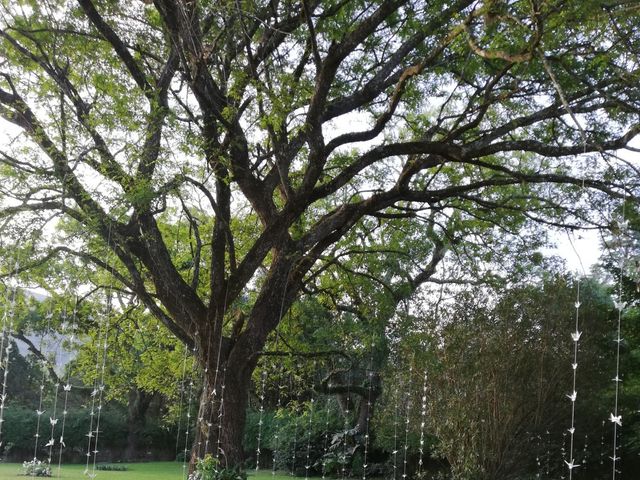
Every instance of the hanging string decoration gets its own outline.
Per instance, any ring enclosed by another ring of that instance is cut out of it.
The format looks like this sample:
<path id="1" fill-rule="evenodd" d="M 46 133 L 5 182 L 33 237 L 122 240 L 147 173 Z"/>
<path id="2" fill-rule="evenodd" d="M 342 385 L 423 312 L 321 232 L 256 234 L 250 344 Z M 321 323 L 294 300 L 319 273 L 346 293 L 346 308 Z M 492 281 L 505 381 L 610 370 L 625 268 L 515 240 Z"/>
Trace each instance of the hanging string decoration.
<path id="1" fill-rule="evenodd" d="M 188 399 L 187 408 L 185 416 L 185 424 L 183 458 L 183 478 L 187 479 L 187 460 L 189 457 L 189 439 L 191 428 L 191 422 L 194 393 L 194 382 L 193 380 L 196 368 L 196 363 L 194 360 L 193 364 L 193 368 L 188 387 Z M 196 349 L 194 348 L 192 353 L 195 358 L 196 355 Z"/>
<path id="2" fill-rule="evenodd" d="M 305 480 L 309 480 L 309 470 L 311 466 L 310 463 L 311 446 L 312 438 L 313 420 L 315 400 L 314 398 L 311 398 L 309 405 L 309 409 L 308 413 L 309 417 L 307 436 L 307 444 L 305 462 L 304 469 L 305 467 Z"/>
<path id="3" fill-rule="evenodd" d="M 299 403 L 299 397 L 295 404 L 294 415 L 294 423 L 293 434 L 292 447 L 291 464 L 290 475 L 295 477 L 295 470 L 297 458 L 297 447 L 298 439 L 299 419 L 298 413 Z M 291 383 L 292 389 L 294 388 L 293 383 Z"/>
<path id="4" fill-rule="evenodd" d="M 599 458 L 600 458 L 600 465 L 604 465 L 605 449 L 604 432 L 606 423 L 603 419 L 602 423 L 601 436 L 600 448 L 601 447 Z"/>
<path id="5" fill-rule="evenodd" d="M 409 365 L 408 380 L 405 393 L 405 430 L 403 450 L 403 469 L 402 478 L 405 479 L 408 477 L 408 464 L 409 442 L 410 421 L 411 405 L 411 390 L 413 370 L 413 365 Z"/>
<path id="6" fill-rule="evenodd" d="M 98 448 L 100 431 L 101 413 L 102 415 L 104 397 L 106 368 L 108 348 L 108 334 L 110 326 L 111 309 L 112 305 L 111 290 L 108 290 L 105 300 L 104 311 L 99 322 L 101 326 L 97 344 L 96 361 L 96 377 L 91 395 L 92 399 L 92 404 L 90 414 L 90 429 L 87 435 L 88 439 L 88 445 L 86 455 L 87 459 L 86 461 L 85 474 L 91 478 L 95 478 L 96 474 Z"/>
<path id="7" fill-rule="evenodd" d="M 426 417 L 427 405 L 427 372 L 425 369 L 422 388 L 421 404 L 420 423 L 419 455 L 418 468 L 418 476 L 421 476 L 422 472 L 423 462 L 424 456 L 425 434 Z"/>
<path id="8" fill-rule="evenodd" d="M 53 450 L 55 443 L 55 429 L 57 424 L 59 420 L 57 416 L 58 412 L 57 411 L 58 399 L 60 384 L 57 380 L 54 385 L 53 404 L 49 418 L 50 426 L 50 436 L 49 440 L 46 445 L 48 448 L 48 462 L 50 466 L 53 458 Z"/>
<path id="9" fill-rule="evenodd" d="M 274 447 L 272 453 L 272 477 L 275 477 L 276 473 L 276 467 L 277 463 L 276 460 L 280 447 L 280 430 L 279 426 L 276 426 L 274 436 Z M 278 367 L 274 365 L 274 372 L 277 379 L 278 379 L 276 389 L 277 387 L 276 397 L 277 395 L 276 404 L 276 411 L 279 412 L 282 406 L 282 391 L 281 376 L 279 373 Z"/>
<path id="10" fill-rule="evenodd" d="M 211 431 L 213 427 L 213 417 L 215 412 L 220 413 L 222 405 L 217 405 L 219 395 L 217 386 L 220 375 L 220 367 L 222 348 L 222 342 L 223 336 L 219 334 L 219 339 L 217 349 L 217 357 L 216 357 L 212 392 L 210 395 L 210 401 L 209 416 L 206 422 L 206 430 L 205 449 L 204 454 L 206 455 L 209 450 Z M 220 450 L 220 442 L 221 416 L 219 416 L 218 429 L 218 437 L 216 455 L 218 457 Z M 228 283 L 227 285 L 227 292 L 225 293 L 225 297 L 223 309 L 226 311 L 227 305 Z M 209 347 L 213 343 L 211 335 L 209 338 Z M 205 368 L 205 376 L 209 368 Z M 210 350 L 207 356 L 207 358 L 210 358 Z M 210 333 L 213 334 L 213 329 Z"/>
<path id="11" fill-rule="evenodd" d="M 175 453 L 177 457 L 180 446 L 179 447 L 182 424 L 182 411 L 184 404 L 184 387 L 186 379 L 186 370 L 188 354 L 188 349 L 184 347 L 184 352 L 182 366 L 182 371 L 180 384 L 179 391 L 180 393 L 178 407 L 178 418 L 176 438 L 176 442 Z"/>
<path id="12" fill-rule="evenodd" d="M 582 461 L 583 471 L 586 471 L 587 467 L 588 449 L 588 434 L 585 434 L 584 440 L 583 455 Z"/>
<path id="13" fill-rule="evenodd" d="M 39 395 L 38 406 L 36 410 L 36 424 L 33 461 L 36 462 L 38 459 L 38 451 L 40 443 L 42 417 L 46 412 L 43 408 L 46 373 L 48 364 L 45 358 L 41 358 L 39 364 L 40 362 L 42 373 L 39 388 Z M 45 344 L 45 337 L 50 329 L 50 325 L 53 314 L 50 308 L 45 316 L 47 320 L 47 328 L 41 332 L 38 349 L 40 353 L 44 352 Z M 51 439 L 46 446 L 49 447 L 52 445 Z"/>
<path id="14" fill-rule="evenodd" d="M 615 385 L 614 392 L 614 408 L 612 413 L 610 413 L 609 420 L 613 425 L 613 448 L 611 457 L 612 463 L 612 479 L 615 480 L 620 472 L 618 464 L 620 458 L 618 455 L 618 437 L 619 433 L 618 429 L 622 427 L 622 416 L 619 411 L 619 400 L 620 384 L 622 380 L 620 376 L 620 354 L 622 338 L 621 335 L 622 315 L 623 311 L 626 307 L 626 303 L 622 299 L 622 277 L 625 266 L 625 259 L 627 255 L 626 248 L 628 246 L 626 240 L 627 238 L 628 222 L 625 217 L 624 208 L 623 204 L 623 210 L 622 219 L 619 223 L 620 228 L 617 234 L 620 247 L 619 253 L 619 270 L 617 295 L 614 301 L 614 305 L 617 311 L 617 323 L 615 343 L 616 344 L 615 359 L 615 377 L 612 379 Z"/>
<path id="15" fill-rule="evenodd" d="M 394 404 L 393 434 L 393 444 L 392 455 L 393 459 L 392 463 L 393 473 L 393 480 L 397 480 L 397 473 L 398 465 L 397 467 L 398 453 L 398 438 L 399 416 L 399 406 L 400 402 L 399 399 L 400 391 L 397 385 L 394 390 L 394 396 L 393 394 Z"/>
<path id="16" fill-rule="evenodd" d="M 71 381 L 71 369 L 67 369 L 67 375 L 65 384 L 63 387 L 63 392 L 64 396 L 59 443 L 58 466 L 58 477 L 60 476 L 62 461 L 63 451 L 66 446 L 64 438 L 67 418 L 68 414 L 68 402 L 70 393 L 72 388 Z M 72 345 L 75 339 L 74 329 L 76 325 L 77 315 L 78 300 L 76 296 L 72 313 L 71 321 L 68 327 L 71 333 L 69 339 L 69 344 Z"/>
<path id="17" fill-rule="evenodd" d="M 578 358 L 579 342 L 582 334 L 579 330 L 580 310 L 581 305 L 580 294 L 580 283 L 578 280 L 577 285 L 577 295 L 575 303 L 575 327 L 571 335 L 574 347 L 573 351 L 572 372 L 572 392 L 567 395 L 571 403 L 571 424 L 568 430 L 569 436 L 569 460 L 563 459 L 568 469 L 569 480 L 573 479 L 573 470 L 581 465 L 576 463 L 574 458 L 575 428 L 575 411 L 577 396 L 576 386 L 578 362 Z"/>
<path id="18" fill-rule="evenodd" d="M 217 423 L 217 428 L 216 455 L 216 459 L 220 460 L 220 454 L 224 454 L 222 447 L 222 432 L 225 409 L 225 405 L 224 404 L 225 400 L 226 378 L 227 369 L 226 364 L 223 368 L 222 375 L 221 389 L 220 396 Z"/>
<path id="19" fill-rule="evenodd" d="M 321 465 L 322 469 L 321 474 L 323 480 L 326 479 L 326 473 L 327 459 L 329 448 L 329 435 L 331 412 L 331 400 L 329 396 L 327 396 L 325 402 L 325 417 L 323 437 L 323 455 Z"/>
<path id="20" fill-rule="evenodd" d="M 374 373 L 372 370 L 372 358 L 367 372 L 368 388 L 366 410 L 364 443 L 363 462 L 363 474 L 362 476 L 363 480 L 367 479 L 368 458 L 370 431 L 371 410 L 372 404 L 372 393 L 374 378 Z"/>
<path id="21" fill-rule="evenodd" d="M 346 396 L 344 416 L 343 445 L 343 449 L 341 461 L 342 465 L 341 470 L 342 480 L 346 479 L 347 473 L 347 438 L 349 431 L 349 416 L 350 412 L 349 407 L 351 400 L 351 394 L 350 390 L 352 378 L 352 373 L 350 369 L 347 376 L 347 391 Z"/>
<path id="22" fill-rule="evenodd" d="M 4 370 L 3 375 L 2 392 L 0 396 L 0 446 L 4 445 L 2 434 L 4 421 L 4 415 L 6 407 L 8 379 L 11 356 L 12 346 L 10 339 L 14 326 L 16 298 L 18 288 L 14 285 L 11 290 L 10 299 L 3 315 L 2 337 L 0 340 L 0 367 Z M 19 271 L 19 262 L 16 260 L 14 272 Z"/>
<path id="23" fill-rule="evenodd" d="M 563 436 L 561 450 L 562 461 L 563 461 L 565 465 L 567 462 L 567 451 L 566 447 L 567 437 L 567 433 L 566 431 L 562 434 Z M 563 472 L 560 477 L 561 480 L 563 480 L 566 478 L 563 469 Z"/>
<path id="24" fill-rule="evenodd" d="M 267 373 L 265 369 L 261 373 L 261 379 L 259 397 L 259 410 L 258 431 L 257 435 L 256 458 L 256 463 L 255 470 L 258 471 L 260 467 L 261 443 L 263 429 L 264 415 L 264 410 L 265 394 Z"/>

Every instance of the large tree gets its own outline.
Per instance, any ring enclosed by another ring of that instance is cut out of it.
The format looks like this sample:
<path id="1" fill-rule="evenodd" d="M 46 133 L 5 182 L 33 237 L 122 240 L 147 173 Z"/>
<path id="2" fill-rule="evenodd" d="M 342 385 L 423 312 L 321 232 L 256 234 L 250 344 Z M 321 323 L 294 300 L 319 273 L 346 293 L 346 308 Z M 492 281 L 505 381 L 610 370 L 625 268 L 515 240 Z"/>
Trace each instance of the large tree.
<path id="1" fill-rule="evenodd" d="M 194 349 L 205 374 L 197 441 L 221 433 L 219 441 L 229 463 L 240 463 L 247 393 L 252 373 L 268 336 L 324 261 L 323 255 L 356 225 L 370 217 L 420 219 L 433 239 L 430 262 L 412 264 L 410 278 L 424 278 L 435 270 L 448 240 L 442 227 L 463 218 L 488 218 L 500 225 L 500 217 L 517 211 L 544 222 L 574 224 L 575 218 L 563 214 L 589 190 L 621 195 L 619 171 L 625 167 L 607 152 L 625 147 L 640 132 L 638 83 L 640 42 L 636 1 L 625 0 L 403 1 L 254 1 L 162 0 L 138 2 L 54 1 L 3 2 L 0 26 L 0 114 L 7 127 L 1 144 L 3 233 L 15 274 L 64 256 L 109 272 L 115 279 L 107 286 L 129 292 L 181 340 Z M 208 427 L 221 399 L 223 381 L 225 401 L 221 429 Z M 549 184 L 568 186 L 560 196 Z M 589 163 L 576 156 L 590 153 Z M 60 228 L 52 241 L 52 224 Z M 190 242 L 180 241 L 188 229 Z"/>

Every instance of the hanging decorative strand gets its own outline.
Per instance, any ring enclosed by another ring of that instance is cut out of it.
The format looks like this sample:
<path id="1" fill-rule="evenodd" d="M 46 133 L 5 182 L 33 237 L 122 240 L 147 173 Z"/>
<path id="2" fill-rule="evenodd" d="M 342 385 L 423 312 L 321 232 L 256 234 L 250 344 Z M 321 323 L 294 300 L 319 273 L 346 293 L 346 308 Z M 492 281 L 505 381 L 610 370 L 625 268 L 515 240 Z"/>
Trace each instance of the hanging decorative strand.
<path id="1" fill-rule="evenodd" d="M 216 411 L 220 412 L 222 405 L 217 408 L 216 403 L 218 399 L 217 383 L 220 376 L 220 367 L 222 348 L 222 342 L 223 336 L 220 332 L 217 350 L 217 355 L 215 363 L 215 367 L 213 385 L 213 389 L 211 394 L 209 418 L 206 423 L 207 425 L 207 433 L 205 441 L 205 455 L 208 453 L 211 431 L 213 427 L 213 416 Z M 222 417 L 219 417 L 218 426 L 218 435 L 216 458 L 218 458 L 220 445 L 220 437 L 221 421 Z M 223 311 L 226 312 L 227 308 L 227 302 L 229 283 L 227 283 L 224 300 Z M 210 338 L 209 345 L 212 343 L 212 338 Z"/>
<path id="2" fill-rule="evenodd" d="M 209 403 L 210 407 L 209 416 L 206 420 L 202 418 L 198 419 L 202 429 L 203 422 L 206 423 L 206 432 L 204 452 L 204 457 L 208 453 L 210 444 L 210 434 L 213 427 L 213 417 L 216 406 L 217 390 L 215 384 L 218 374 L 218 366 L 216 363 L 216 369 L 215 371 L 213 389 L 211 393 Z M 208 366 L 204 371 L 205 381 L 203 381 L 203 385 L 207 384 L 206 383 L 206 376 L 208 372 Z M 198 456 L 200 457 L 200 443 L 199 441 Z M 203 397 L 203 404 L 206 400 Z M 201 409 L 202 411 L 202 404 Z"/>
<path id="3" fill-rule="evenodd" d="M 325 405 L 325 417 L 323 439 L 323 453 L 321 465 L 322 467 L 322 472 L 321 472 L 323 480 L 326 478 L 326 463 L 327 458 L 329 443 L 329 430 L 330 426 L 331 406 L 331 399 L 327 394 Z"/>
<path id="4" fill-rule="evenodd" d="M 582 461 L 583 471 L 586 471 L 587 467 L 588 459 L 587 461 L 588 455 L 588 434 L 585 434 L 584 441 L 583 453 L 583 457 Z"/>
<path id="5" fill-rule="evenodd" d="M 406 388 L 405 397 L 405 432 L 403 450 L 403 471 L 402 478 L 406 479 L 408 476 L 407 470 L 408 466 L 409 435 L 410 424 L 411 402 L 411 392 L 413 368 L 413 365 L 409 365 L 408 380 Z"/>
<path id="6" fill-rule="evenodd" d="M 571 402 L 571 425 L 568 431 L 570 436 L 569 441 L 569 462 L 565 459 L 564 461 L 568 468 L 569 472 L 569 479 L 571 480 L 573 475 L 573 470 L 579 466 L 574 461 L 575 420 L 575 409 L 577 396 L 576 385 L 578 361 L 578 353 L 579 341 L 582 334 L 579 330 L 580 308 L 581 304 L 580 293 L 580 282 L 577 280 L 577 289 L 575 305 L 575 327 L 571 335 L 574 346 L 574 352 L 572 366 L 572 392 L 567 396 Z"/>
<path id="7" fill-rule="evenodd" d="M 347 391 L 345 405 L 346 405 L 344 413 L 345 420 L 344 422 L 343 441 L 342 464 L 341 475 L 342 473 L 342 480 L 346 479 L 347 469 L 347 438 L 349 431 L 349 416 L 350 412 L 349 407 L 351 401 L 350 394 L 350 390 L 352 378 L 352 373 L 350 369 L 347 375 Z"/>
<path id="8" fill-rule="evenodd" d="M 102 344 L 102 337 L 104 333 L 103 322 L 101 319 L 99 325 L 96 353 L 96 364 L 95 366 L 96 376 L 93 383 L 93 389 L 91 395 L 91 401 L 89 426 L 89 430 L 86 435 L 88 439 L 87 442 L 86 461 L 84 473 L 86 475 L 90 474 L 89 469 L 92 455 L 91 452 L 92 440 L 94 436 L 94 431 L 95 411 L 98 391 L 101 353 L 100 345 Z"/>
<path id="9" fill-rule="evenodd" d="M 305 480 L 309 480 L 309 470 L 311 466 L 310 464 L 311 444 L 312 436 L 313 420 L 315 400 L 314 398 L 311 398 L 310 403 L 309 412 L 308 410 L 309 418 L 307 436 L 307 440 L 306 459 L 304 469 L 305 467 Z"/>
<path id="10" fill-rule="evenodd" d="M 205 421 L 204 417 L 199 415 L 196 421 L 196 426 L 195 428 L 196 432 L 202 428 Z M 200 459 L 202 452 L 202 440 L 200 435 L 198 439 L 197 445 L 196 458 Z M 203 407 L 206 402 L 206 399 L 204 395 L 201 395 L 201 399 L 199 404 L 198 411 L 199 413 L 203 411 Z M 203 371 L 203 380 L 202 384 L 204 389 L 206 383 L 206 379 L 208 372 L 208 367 L 205 367 Z M 205 452 L 208 447 L 208 437 L 205 441 Z M 210 342 L 207 344 L 210 345 Z"/>
<path id="11" fill-rule="evenodd" d="M 180 439 L 182 423 L 182 411 L 184 404 L 184 397 L 185 389 L 184 389 L 186 378 L 186 370 L 188 354 L 188 348 L 185 347 L 184 350 L 183 360 L 182 371 L 181 379 L 179 388 L 180 394 L 178 413 L 178 421 L 176 439 L 176 446 L 175 453 L 177 458 L 178 453 L 180 449 Z"/>
<path id="12" fill-rule="evenodd" d="M 15 314 L 15 308 L 17 291 L 18 287 L 14 284 L 10 298 L 11 297 L 8 308 L 5 312 L 6 316 L 3 316 L 3 327 L 2 338 L 0 344 L 0 365 L 4 370 L 3 374 L 2 393 L 0 396 L 0 446 L 3 444 L 2 433 L 4 421 L 4 413 L 6 405 L 8 377 L 11 357 L 12 345 L 10 341 L 10 336 L 13 330 Z M 19 270 L 19 264 L 16 260 L 14 272 Z"/>
<path id="13" fill-rule="evenodd" d="M 618 472 L 617 463 L 621 458 L 617 455 L 618 447 L 618 427 L 622 427 L 622 416 L 619 412 L 618 408 L 619 394 L 619 383 L 621 382 L 619 369 L 620 359 L 620 345 L 622 341 L 621 334 L 621 319 L 623 306 L 619 299 L 616 303 L 616 307 L 618 310 L 617 331 L 616 338 L 616 375 L 613 380 L 615 385 L 614 409 L 609 418 L 610 421 L 613 425 L 613 447 L 611 459 L 612 461 L 612 479 L 615 479 Z"/>
<path id="14" fill-rule="evenodd" d="M 542 461 L 541 457 L 542 445 L 542 439 L 540 435 L 536 435 L 536 444 L 537 442 L 536 451 L 536 459 L 535 457 L 536 465 L 536 478 L 540 479 L 541 477 L 542 479 Z"/>
<path id="15" fill-rule="evenodd" d="M 394 409 L 393 432 L 393 448 L 392 452 L 393 460 L 393 480 L 397 480 L 397 465 L 398 443 L 398 436 L 399 414 L 399 388 L 396 386 L 394 390 Z"/>
<path id="16" fill-rule="evenodd" d="M 194 389 L 194 382 L 193 380 L 196 368 L 196 363 L 194 360 L 193 364 L 192 373 L 189 381 L 188 398 L 188 404 L 186 413 L 185 428 L 185 437 L 183 453 L 183 478 L 187 479 L 187 461 L 189 449 L 189 439 L 191 427 L 191 415 L 193 401 Z M 192 352 L 194 359 L 196 356 L 196 349 L 195 346 Z"/>
<path id="17" fill-rule="evenodd" d="M 421 402 L 421 418 L 420 429 L 419 450 L 418 473 L 418 477 L 420 477 L 422 472 L 424 454 L 425 434 L 426 415 L 427 405 L 427 372 L 425 369 L 423 380 Z"/>
<path id="18" fill-rule="evenodd" d="M 60 384 L 57 381 L 54 386 L 54 397 L 53 402 L 52 413 L 50 417 L 49 417 L 51 429 L 50 434 L 50 438 L 46 445 L 44 445 L 48 447 L 48 463 L 51 464 L 53 456 L 53 449 L 55 442 L 55 429 L 57 424 L 59 420 L 57 417 L 57 404 Z"/>
<path id="19" fill-rule="evenodd" d="M 368 458 L 370 425 L 372 400 L 372 393 L 374 378 L 374 373 L 372 370 L 372 357 L 370 361 L 369 369 L 367 373 L 368 383 L 368 393 L 367 402 L 366 406 L 367 410 L 365 421 L 364 449 L 363 456 L 363 474 L 362 479 L 366 480 L 367 474 L 368 463 L 367 462 Z"/>
<path id="20" fill-rule="evenodd" d="M 605 425 L 606 423 L 603 419 L 602 424 L 601 435 L 601 439 L 600 446 L 601 444 L 600 457 L 600 465 L 604 465 L 605 447 L 604 437 Z"/>
<path id="21" fill-rule="evenodd" d="M 258 471 L 260 466 L 261 443 L 263 426 L 264 416 L 264 402 L 265 398 L 266 378 L 266 370 L 261 371 L 261 380 L 259 397 L 259 409 L 258 432 L 257 436 L 256 459 L 256 463 L 255 470 Z"/>
<path id="22" fill-rule="evenodd" d="M 277 385 L 277 392 L 276 411 L 279 412 L 282 406 L 282 390 L 284 387 L 282 384 L 282 380 L 281 369 L 277 367 L 274 362 L 274 372 L 278 380 Z M 274 477 L 276 473 L 276 461 L 277 453 L 280 447 L 280 431 L 279 427 L 275 429 L 274 440 L 274 447 L 272 453 L 272 477 Z M 278 326 L 281 322 L 283 317 L 286 297 L 286 293 L 289 282 L 289 277 L 292 267 L 290 267 L 286 278 L 285 285 L 283 289 L 278 317 Z M 280 337 L 278 327 L 275 332 L 275 341 L 274 350 L 277 351 Z"/>
<path id="23" fill-rule="evenodd" d="M 546 430 L 546 462 L 545 471 L 546 477 L 549 477 L 550 473 L 551 445 L 551 434 L 549 430 Z"/>
<path id="24" fill-rule="evenodd" d="M 39 396 L 38 407 L 36 410 L 36 428 L 34 446 L 34 454 L 33 458 L 34 462 L 37 460 L 39 445 L 42 417 L 44 415 L 45 411 L 43 407 L 46 373 L 48 364 L 45 358 L 41 358 L 40 361 L 42 371 L 41 375 L 41 379 L 39 387 Z M 50 330 L 51 319 L 53 315 L 50 307 L 45 316 L 47 320 L 47 328 L 41 332 L 38 349 L 42 353 L 44 352 L 45 342 L 45 336 Z M 51 445 L 47 444 L 48 448 Z"/>
<path id="25" fill-rule="evenodd" d="M 226 375 L 227 369 L 226 364 L 223 368 L 222 375 L 221 390 L 220 395 L 218 415 L 217 422 L 217 429 L 216 454 L 216 459 L 220 459 L 220 454 L 224 454 L 222 447 L 222 425 L 224 417 L 224 409 L 226 381 Z"/>
<path id="26" fill-rule="evenodd" d="M 295 477 L 295 468 L 297 457 L 297 451 L 299 420 L 298 415 L 299 399 L 298 395 L 298 399 L 295 404 L 294 419 L 293 443 L 292 454 L 291 461 L 292 459 L 291 466 L 290 475 Z M 294 388 L 293 383 L 291 381 L 292 388 Z"/>
<path id="27" fill-rule="evenodd" d="M 63 387 L 64 397 L 64 401 L 62 415 L 61 429 L 59 441 L 58 470 L 58 477 L 60 477 L 63 451 L 66 446 L 64 439 L 67 415 L 68 415 L 68 401 L 72 386 L 70 381 L 71 373 L 71 369 L 68 367 L 66 382 Z M 69 344 L 73 344 L 75 337 L 73 332 L 76 325 L 78 300 L 76 296 L 72 313 L 72 318 L 69 327 L 72 333 L 69 340 Z"/>
<path id="28" fill-rule="evenodd" d="M 98 400 L 96 424 L 93 457 L 92 475 L 95 477 L 97 459 L 99 435 L 100 431 L 101 413 L 103 408 L 103 404 L 105 385 L 105 378 L 107 358 L 108 348 L 108 334 L 110 326 L 110 319 L 112 312 L 112 296 L 111 285 L 108 291 L 106 300 L 105 323 L 105 330 L 102 348 L 102 360 L 100 376 L 98 388 Z"/>
<path id="29" fill-rule="evenodd" d="M 50 438 L 46 445 L 48 448 L 48 462 L 51 466 L 53 458 L 53 451 L 55 443 L 55 430 L 59 420 L 57 411 L 59 392 L 60 384 L 59 379 L 56 379 L 56 383 L 54 385 L 54 391 L 52 412 L 49 418 L 51 428 L 50 431 Z M 68 317 L 67 291 L 65 288 L 65 299 L 61 318 L 62 322 L 60 327 L 63 334 L 66 328 Z M 58 344 L 56 348 L 56 358 L 59 353 L 59 349 L 60 345 Z"/>
<path id="30" fill-rule="evenodd" d="M 562 461 L 566 464 L 567 454 L 566 445 L 567 437 L 567 433 L 566 431 L 562 434 L 563 436 L 561 450 Z M 562 480 L 566 478 L 563 469 L 560 479 Z"/>
<path id="31" fill-rule="evenodd" d="M 622 339 L 621 335 L 622 313 L 626 306 L 622 299 L 622 279 L 626 254 L 625 247 L 628 223 L 625 217 L 625 206 L 623 202 L 622 220 L 619 223 L 619 232 L 618 232 L 620 248 L 619 253 L 619 265 L 618 288 L 617 297 L 614 301 L 614 305 L 617 311 L 616 350 L 616 358 L 615 377 L 612 379 L 615 385 L 614 410 L 610 415 L 609 419 L 613 426 L 613 447 L 611 459 L 612 461 L 612 479 L 615 480 L 617 475 L 620 471 L 617 464 L 620 459 L 618 455 L 618 427 L 622 428 L 622 416 L 619 412 L 619 393 L 621 380 L 620 375 L 620 352 Z"/>
<path id="32" fill-rule="evenodd" d="M 272 477 L 275 477 L 276 473 L 276 460 L 277 456 L 280 446 L 280 431 L 279 426 L 275 428 L 274 439 L 274 447 L 272 453 Z M 281 383 L 281 376 L 278 368 L 274 363 L 274 370 L 277 380 L 277 389 L 276 412 L 280 411 L 282 404 L 282 396 L 281 392 L 283 387 Z"/>

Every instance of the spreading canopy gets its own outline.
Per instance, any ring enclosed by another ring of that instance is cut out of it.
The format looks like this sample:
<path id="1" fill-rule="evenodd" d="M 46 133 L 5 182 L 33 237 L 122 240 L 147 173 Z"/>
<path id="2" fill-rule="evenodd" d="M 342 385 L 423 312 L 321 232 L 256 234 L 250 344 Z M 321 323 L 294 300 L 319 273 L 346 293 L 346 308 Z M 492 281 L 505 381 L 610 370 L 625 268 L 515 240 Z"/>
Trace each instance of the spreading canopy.
<path id="1" fill-rule="evenodd" d="M 237 388 L 246 388 L 259 350 L 300 291 L 323 267 L 323 254 L 366 218 L 403 219 L 423 227 L 433 243 L 407 267 L 407 280 L 412 287 L 432 276 L 459 221 L 474 219 L 485 228 L 517 213 L 542 222 L 571 225 L 587 216 L 580 199 L 590 190 L 628 197 L 638 179 L 623 176 L 632 167 L 615 156 L 640 133 L 638 6 L 634 0 L 336 1 L 255 1 L 161 0 L 143 1 L 3 1 L 0 24 L 0 116 L 5 130 L 0 149 L 3 237 L 15 273 L 65 256 L 110 272 L 121 289 L 128 291 L 185 343 L 195 346 L 204 365 L 220 359 L 236 366 Z"/>

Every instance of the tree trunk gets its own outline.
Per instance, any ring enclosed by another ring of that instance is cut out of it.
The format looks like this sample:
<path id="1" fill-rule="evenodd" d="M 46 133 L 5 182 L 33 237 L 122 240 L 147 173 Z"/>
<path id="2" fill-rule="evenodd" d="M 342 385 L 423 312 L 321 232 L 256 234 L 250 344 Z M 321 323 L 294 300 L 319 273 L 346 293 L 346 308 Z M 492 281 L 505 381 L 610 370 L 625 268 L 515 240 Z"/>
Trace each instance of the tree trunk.
<path id="1" fill-rule="evenodd" d="M 203 387 L 201 395 L 194 441 L 191 453 L 190 471 L 193 471 L 196 460 L 209 454 L 219 459 L 222 467 L 234 467 L 242 464 L 245 458 L 243 444 L 243 439 L 250 386 L 251 376 L 255 362 L 251 362 L 248 358 L 241 366 L 236 363 L 226 369 L 226 362 L 218 368 L 217 373 L 215 365 L 211 365 L 206 370 L 203 380 Z"/>
<path id="2" fill-rule="evenodd" d="M 288 310 L 299 288 L 300 279 L 306 270 L 301 268 L 290 278 L 292 264 L 295 257 L 279 253 L 274 256 L 271 270 L 248 318 L 239 314 L 234 322 L 231 335 L 220 342 L 215 341 L 221 337 L 226 312 L 224 308 L 217 310 L 209 325 L 203 324 L 196 339 L 201 365 L 205 373 L 194 442 L 192 449 L 190 467 L 191 472 L 196 460 L 210 454 L 218 458 L 224 468 L 241 466 L 244 460 L 243 438 L 251 383 L 251 377 L 268 336 L 278 325 L 282 313 Z"/>
<path id="3" fill-rule="evenodd" d="M 129 392 L 128 407 L 128 423 L 127 446 L 124 455 L 125 460 L 130 461 L 139 459 L 140 455 L 140 446 L 141 436 L 144 430 L 146 423 L 146 414 L 152 400 L 153 396 L 148 394 L 141 390 L 134 388 Z"/>

